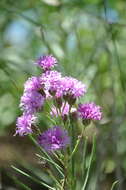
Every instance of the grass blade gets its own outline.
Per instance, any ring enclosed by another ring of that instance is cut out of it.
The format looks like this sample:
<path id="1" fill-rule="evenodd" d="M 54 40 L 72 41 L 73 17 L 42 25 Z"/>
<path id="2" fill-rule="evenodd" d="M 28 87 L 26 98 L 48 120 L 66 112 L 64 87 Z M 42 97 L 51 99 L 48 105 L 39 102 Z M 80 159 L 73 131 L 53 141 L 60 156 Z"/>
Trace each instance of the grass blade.
<path id="1" fill-rule="evenodd" d="M 116 181 L 112 184 L 111 190 L 114 190 L 114 188 L 118 182 L 118 180 Z"/>
<path id="2" fill-rule="evenodd" d="M 51 164 L 52 163 L 62 176 L 63 178 L 64 176 L 64 175 L 62 171 L 61 172 L 62 168 L 56 163 L 55 163 L 48 153 L 40 146 L 32 136 L 33 135 L 29 135 L 29 136 L 32 141 L 39 149 L 47 158 L 49 161 L 50 159 Z"/>
<path id="3" fill-rule="evenodd" d="M 20 173 L 25 176 L 34 181 L 37 183 L 38 183 L 52 190 L 54 190 L 56 189 L 50 186 L 44 182 L 40 181 L 32 176 L 31 176 L 25 172 L 19 169 L 12 165 L 11 167 L 16 171 L 19 173 Z"/>

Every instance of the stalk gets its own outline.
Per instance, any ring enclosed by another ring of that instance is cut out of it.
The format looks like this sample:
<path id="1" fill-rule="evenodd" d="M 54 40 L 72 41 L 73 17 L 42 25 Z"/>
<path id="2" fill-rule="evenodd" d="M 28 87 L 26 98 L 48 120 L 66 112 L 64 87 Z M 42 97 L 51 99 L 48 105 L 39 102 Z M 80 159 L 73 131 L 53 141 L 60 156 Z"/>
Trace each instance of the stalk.
<path id="1" fill-rule="evenodd" d="M 72 156 L 73 149 L 74 151 L 75 143 L 75 135 L 74 126 L 72 122 L 71 129 L 71 135 L 72 139 L 71 144 L 71 156 L 72 154 L 71 161 L 71 175 L 72 179 L 71 184 L 72 188 L 70 189 L 74 190 L 75 188 L 75 183 L 76 185 L 75 178 L 75 158 L 73 154 Z"/>
<path id="2" fill-rule="evenodd" d="M 82 189 L 83 190 L 85 190 L 87 185 L 88 180 L 91 168 L 92 160 L 93 162 L 93 157 L 95 152 L 96 140 L 96 136 L 94 136 L 93 139 L 93 144 L 90 158 L 89 162 L 89 166 L 88 167 L 86 176 L 84 182 Z"/>
<path id="3" fill-rule="evenodd" d="M 87 144 L 88 138 L 86 136 L 85 139 L 83 151 L 83 155 L 82 168 L 82 178 L 84 178 L 85 167 L 85 163 L 86 159 L 84 158 L 86 158 Z"/>

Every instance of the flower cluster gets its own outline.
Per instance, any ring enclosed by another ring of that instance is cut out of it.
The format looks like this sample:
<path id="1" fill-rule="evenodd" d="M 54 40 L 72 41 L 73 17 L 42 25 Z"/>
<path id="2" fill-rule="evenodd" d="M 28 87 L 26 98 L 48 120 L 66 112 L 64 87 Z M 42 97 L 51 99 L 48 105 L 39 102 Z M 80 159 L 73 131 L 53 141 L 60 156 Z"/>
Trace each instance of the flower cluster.
<path id="1" fill-rule="evenodd" d="M 98 105 L 97 107 L 94 103 L 80 104 L 78 105 L 78 109 L 76 109 L 77 105 L 75 105 L 77 99 L 81 98 L 86 92 L 86 85 L 74 78 L 66 76 L 62 76 L 61 73 L 55 70 L 52 70 L 58 61 L 51 55 L 46 56 L 41 56 L 35 63 L 42 68 L 43 72 L 40 76 L 34 76 L 30 78 L 25 82 L 24 87 L 24 92 L 21 98 L 20 103 L 20 107 L 24 114 L 17 119 L 16 128 L 16 135 L 18 134 L 21 136 L 23 136 L 34 132 L 32 128 L 35 125 L 37 120 L 36 113 L 42 111 L 45 104 L 50 101 L 54 103 L 50 110 L 49 109 L 50 116 L 54 118 L 54 119 L 59 117 L 63 119 L 63 122 L 73 115 L 76 116 L 74 120 L 78 119 L 79 116 L 83 120 L 100 120 L 102 114 Z M 70 139 L 66 130 L 62 127 L 58 126 L 54 126 L 41 134 L 39 134 L 38 141 L 39 145 L 41 145 L 45 150 L 49 151 L 53 151 L 64 148 L 70 143 Z"/>

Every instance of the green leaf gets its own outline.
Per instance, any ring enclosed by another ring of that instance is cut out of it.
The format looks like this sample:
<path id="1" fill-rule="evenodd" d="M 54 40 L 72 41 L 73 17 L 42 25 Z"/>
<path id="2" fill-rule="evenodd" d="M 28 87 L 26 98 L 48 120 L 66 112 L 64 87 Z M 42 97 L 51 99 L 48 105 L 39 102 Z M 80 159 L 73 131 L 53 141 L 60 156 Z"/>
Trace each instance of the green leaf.
<path id="1" fill-rule="evenodd" d="M 50 186 L 44 182 L 41 181 L 37 179 L 32 176 L 31 176 L 25 172 L 19 169 L 12 165 L 11 167 L 16 171 L 27 177 L 32 180 L 35 181 L 35 182 L 40 184 L 52 190 L 54 190 L 56 189 Z"/>

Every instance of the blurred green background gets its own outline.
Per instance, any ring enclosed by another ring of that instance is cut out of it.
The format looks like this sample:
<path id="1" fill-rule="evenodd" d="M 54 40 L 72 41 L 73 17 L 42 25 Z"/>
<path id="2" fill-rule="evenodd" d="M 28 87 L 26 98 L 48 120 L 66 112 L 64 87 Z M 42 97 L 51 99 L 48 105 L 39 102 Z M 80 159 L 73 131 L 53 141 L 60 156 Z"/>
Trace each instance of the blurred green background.
<path id="1" fill-rule="evenodd" d="M 124 0 L 26 0 L 0 0 L 0 151 L 0 166 L 2 171 L 7 169 L 11 162 L 19 162 L 19 160 L 24 160 L 29 163 L 33 164 L 36 160 L 32 159 L 34 152 L 33 148 L 28 143 L 26 138 L 14 137 L 16 116 L 20 115 L 19 105 L 20 97 L 23 91 L 23 84 L 29 76 L 39 74 L 40 70 L 35 67 L 34 62 L 36 58 L 42 54 L 52 54 L 57 58 L 59 63 L 58 69 L 65 75 L 70 75 L 83 81 L 88 87 L 88 91 L 86 95 L 81 101 L 93 101 L 102 106 L 103 114 L 103 118 L 99 127 L 98 125 L 98 138 L 96 159 L 88 187 L 88 190 L 109 190 L 113 181 L 119 180 L 118 190 L 126 190 L 126 1 Z M 93 132 L 89 130 L 89 135 Z M 1 171 L 1 177 L 3 175 Z"/>

